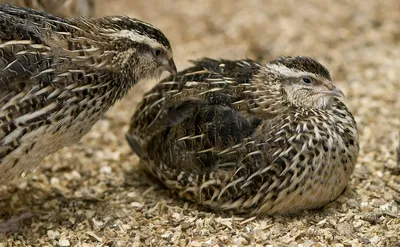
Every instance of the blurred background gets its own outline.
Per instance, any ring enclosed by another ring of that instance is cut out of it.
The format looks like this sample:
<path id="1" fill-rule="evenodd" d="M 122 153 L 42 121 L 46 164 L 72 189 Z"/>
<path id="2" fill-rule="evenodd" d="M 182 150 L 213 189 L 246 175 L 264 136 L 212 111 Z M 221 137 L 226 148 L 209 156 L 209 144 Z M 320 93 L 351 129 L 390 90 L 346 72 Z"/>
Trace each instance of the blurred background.
<path id="1" fill-rule="evenodd" d="M 14 235 L 6 241 L 40 244 L 49 243 L 57 244 L 66 239 L 71 245 L 81 243 L 131 245 L 214 246 L 256 244 L 320 246 L 339 244 L 338 246 L 398 246 L 400 226 L 399 206 L 400 170 L 394 157 L 399 138 L 400 94 L 400 0 L 339 0 L 335 1 L 257 0 L 238 1 L 188 0 L 97 0 L 80 14 L 98 17 L 105 15 L 128 15 L 148 22 L 160 28 L 171 42 L 178 71 L 190 65 L 189 60 L 204 57 L 235 59 L 249 58 L 264 62 L 284 55 L 304 55 L 314 57 L 330 70 L 332 78 L 346 94 L 345 102 L 355 117 L 359 127 L 361 151 L 349 188 L 337 201 L 327 206 L 324 210 L 297 217 L 273 217 L 232 226 L 234 219 L 218 214 L 214 214 L 177 198 L 141 171 L 138 161 L 125 141 L 124 135 L 136 105 L 156 81 L 141 82 L 100 121 L 80 143 L 50 156 L 35 173 L 16 185 L 7 187 L 0 191 L 0 220 L 31 209 L 37 215 L 25 227 L 22 235 Z"/>

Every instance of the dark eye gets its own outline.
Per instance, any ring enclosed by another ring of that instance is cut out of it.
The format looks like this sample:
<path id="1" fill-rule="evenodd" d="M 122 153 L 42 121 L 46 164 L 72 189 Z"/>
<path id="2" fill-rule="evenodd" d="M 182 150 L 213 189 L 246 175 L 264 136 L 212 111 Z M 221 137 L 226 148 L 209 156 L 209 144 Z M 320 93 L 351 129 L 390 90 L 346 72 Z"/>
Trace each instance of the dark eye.
<path id="1" fill-rule="evenodd" d="M 162 55 L 163 51 L 161 48 L 157 48 L 152 50 L 154 51 L 153 52 L 154 56 L 158 57 Z"/>
<path id="2" fill-rule="evenodd" d="M 304 77 L 302 77 L 302 79 L 303 83 L 308 84 L 312 84 L 312 79 L 310 77 L 306 76 Z"/>

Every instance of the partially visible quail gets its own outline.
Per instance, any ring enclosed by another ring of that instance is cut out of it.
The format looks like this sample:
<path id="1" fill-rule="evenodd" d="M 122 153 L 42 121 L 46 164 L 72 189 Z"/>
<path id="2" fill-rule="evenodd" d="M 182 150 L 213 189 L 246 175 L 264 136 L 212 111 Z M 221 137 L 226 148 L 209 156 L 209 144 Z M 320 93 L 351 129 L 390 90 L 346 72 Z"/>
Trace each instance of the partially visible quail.
<path id="1" fill-rule="evenodd" d="M 93 16 L 95 1 L 93 0 L 0 0 L 0 3 L 7 3 L 12 4 L 19 7 L 26 7 L 46 12 L 55 15 L 62 17 L 89 17 Z"/>
<path id="2" fill-rule="evenodd" d="M 15 7 L 1 3 L 0 11 L 0 184 L 8 183 L 22 174 L 30 171 L 37 167 L 44 157 L 80 140 L 112 105 L 126 94 L 132 86 L 142 79 L 159 77 L 164 70 L 176 74 L 170 42 L 159 29 L 142 21 L 123 16 L 106 17 L 95 19 L 64 19 L 31 9 Z"/>
<path id="3" fill-rule="evenodd" d="M 216 210 L 232 211 L 237 214 L 258 215 L 282 213 L 291 213 L 323 206 L 337 198 L 345 188 L 353 171 L 359 150 L 358 132 L 354 118 L 343 103 L 336 98 L 343 96 L 342 92 L 332 81 L 328 70 L 315 60 L 307 57 L 283 57 L 263 65 L 249 60 L 236 61 L 205 59 L 194 62 L 195 65 L 179 73 L 176 79 L 169 78 L 161 82 L 145 96 L 132 117 L 127 139 L 148 170 L 168 187 L 180 196 Z"/>
<path id="4" fill-rule="evenodd" d="M 121 98 L 140 80 L 159 77 L 164 70 L 176 75 L 176 70 L 169 41 L 161 31 L 150 24 L 124 16 L 105 17 L 96 19 L 65 19 L 31 9 L 14 7 L 10 5 L 0 4 L 0 185 L 5 184 L 36 168 L 46 156 L 64 147 L 79 141 L 114 103 Z M 0 224 L 0 233 L 14 230 L 17 221 L 26 218 L 28 213 L 20 217 Z"/>

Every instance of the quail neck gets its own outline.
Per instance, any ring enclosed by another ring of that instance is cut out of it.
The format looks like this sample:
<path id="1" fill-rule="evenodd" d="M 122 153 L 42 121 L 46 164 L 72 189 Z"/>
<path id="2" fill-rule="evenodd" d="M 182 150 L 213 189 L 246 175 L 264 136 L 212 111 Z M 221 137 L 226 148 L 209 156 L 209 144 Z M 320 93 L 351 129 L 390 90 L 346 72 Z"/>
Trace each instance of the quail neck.
<path id="1" fill-rule="evenodd" d="M 159 77 L 164 70 L 176 74 L 170 42 L 159 29 L 148 23 L 125 16 L 112 16 L 93 19 L 79 18 L 74 19 L 62 18 L 38 11 L 0 3 L 0 143 L 0 183 L 6 183 L 35 168 L 44 157 L 80 140 L 112 105 L 126 94 L 132 86 L 141 80 Z"/>

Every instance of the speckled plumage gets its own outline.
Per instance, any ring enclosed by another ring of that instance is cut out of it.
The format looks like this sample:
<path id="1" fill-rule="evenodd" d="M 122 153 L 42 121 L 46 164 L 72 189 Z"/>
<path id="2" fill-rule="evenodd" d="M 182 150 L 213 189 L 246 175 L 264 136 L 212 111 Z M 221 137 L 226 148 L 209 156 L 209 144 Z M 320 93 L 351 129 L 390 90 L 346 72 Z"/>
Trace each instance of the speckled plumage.
<path id="1" fill-rule="evenodd" d="M 78 142 L 90 129 L 94 124 L 115 102 L 123 97 L 134 84 L 143 79 L 157 77 L 165 70 L 175 74 L 176 70 L 172 57 L 172 51 L 168 40 L 162 32 L 151 25 L 132 18 L 122 16 L 106 17 L 95 19 L 65 19 L 30 9 L 15 7 L 1 3 L 0 11 L 0 184 L 6 183 L 35 168 L 43 158 L 65 146 Z"/>
<path id="2" fill-rule="evenodd" d="M 34 9 L 42 11 L 55 15 L 63 17 L 89 17 L 93 16 L 94 8 L 95 4 L 95 0 L 0 0 L 0 3 L 6 3 L 21 7 L 25 7 Z"/>
<path id="3" fill-rule="evenodd" d="M 284 57 L 263 65 L 250 60 L 231 61 L 225 60 L 202 59 L 194 62 L 195 65 L 179 73 L 176 79 L 169 78 L 159 83 L 155 88 L 145 95 L 133 116 L 127 136 L 127 140 L 148 170 L 168 187 L 183 197 L 216 210 L 231 210 L 235 213 L 258 215 L 281 213 L 290 213 L 323 206 L 335 199 L 341 194 L 348 182 L 356 161 L 359 149 L 357 127 L 352 115 L 343 103 L 334 96 L 344 95 L 332 82 L 328 70 L 315 60 L 307 57 Z M 312 84 L 306 85 L 311 77 Z"/>

